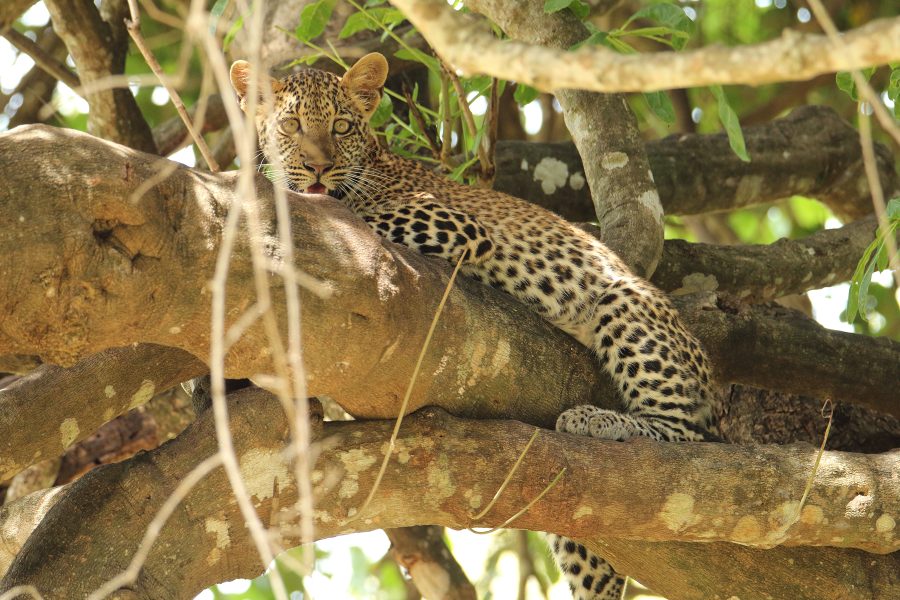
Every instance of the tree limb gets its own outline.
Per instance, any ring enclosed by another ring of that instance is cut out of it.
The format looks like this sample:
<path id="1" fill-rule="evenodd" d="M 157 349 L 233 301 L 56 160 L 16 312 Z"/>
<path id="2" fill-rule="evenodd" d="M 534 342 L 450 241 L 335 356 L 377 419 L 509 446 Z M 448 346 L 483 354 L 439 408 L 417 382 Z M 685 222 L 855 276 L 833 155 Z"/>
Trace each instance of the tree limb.
<path id="1" fill-rule="evenodd" d="M 2 34 L 15 47 L 32 58 L 37 66 L 58 80 L 74 89 L 80 86 L 80 81 L 76 75 L 69 70 L 67 66 L 48 53 L 37 43 L 14 29 L 10 29 Z"/>
<path id="2" fill-rule="evenodd" d="M 871 196 L 864 171 L 858 132 L 829 107 L 808 106 L 795 109 L 788 116 L 770 123 L 743 128 L 746 144 L 753 161 L 745 164 L 731 151 L 725 134 L 684 134 L 647 142 L 646 151 L 666 215 L 689 215 L 731 210 L 782 199 L 796 194 L 818 199 L 844 220 L 851 221 L 872 213 Z M 584 169 L 575 147 L 569 143 L 543 144 L 507 141 L 498 143 L 496 189 L 541 205 L 572 221 L 592 221 L 596 218 L 588 189 L 580 185 Z M 882 145 L 876 145 L 876 157 L 883 187 L 887 191 L 900 191 L 900 185 L 890 151 Z M 548 185 L 535 169 L 543 161 L 564 163 L 568 180 L 562 185 Z"/>
<path id="3" fill-rule="evenodd" d="M 676 578 L 658 590 L 679 597 L 709 597 L 757 589 L 757 568 L 768 572 L 769 563 L 809 555 L 786 548 L 764 553 L 732 545 L 689 544 L 691 558 L 670 558 L 675 547 L 659 546 L 668 559 L 646 562 L 634 549 L 648 547 L 647 540 L 737 541 L 750 546 L 837 544 L 887 552 L 900 547 L 890 515 L 900 492 L 892 475 L 897 454 L 865 455 L 825 452 L 807 503 L 793 522 L 817 450 L 809 446 L 743 447 L 715 444 L 661 444 L 646 440 L 618 443 L 545 432 L 538 437 L 518 474 L 481 523 L 472 523 L 470 515 L 491 497 L 531 435 L 532 427 L 507 421 L 464 421 L 433 409 L 411 416 L 402 429 L 393 460 L 367 514 L 348 520 L 371 484 L 392 425 L 390 421 L 315 424 L 314 430 L 320 451 L 313 477 L 316 482 L 316 537 L 387 527 L 432 523 L 455 527 L 499 524 L 544 488 L 563 466 L 568 470 L 562 482 L 515 523 L 518 527 L 553 531 L 577 538 L 617 533 L 615 564 L 634 563 L 629 571 L 642 581 L 655 581 L 654 573 L 673 569 L 692 574 L 691 583 Z M 175 441 L 130 461 L 91 471 L 48 514 L 17 557 L 0 589 L 31 582 L 49 598 L 81 596 L 125 566 L 154 510 L 195 463 L 216 451 L 209 411 Z M 235 503 L 221 501 L 231 496 L 225 474 L 218 470 L 203 480 L 171 518 L 132 591 L 139 597 L 185 597 L 214 582 L 255 573 L 259 565 Z M 260 390 L 245 390 L 230 397 L 231 424 L 245 477 L 263 521 L 276 528 L 285 547 L 298 543 L 293 509 L 296 490 L 282 452 L 288 429 L 278 400 Z M 802 593 L 785 597 L 778 589 L 792 589 L 799 573 L 794 569 L 773 568 L 766 591 L 776 597 L 843 598 L 856 587 L 854 597 L 889 597 L 897 591 L 898 554 L 865 556 L 855 551 L 818 548 L 819 556 L 840 557 L 842 569 L 815 569 L 820 576 L 803 578 Z M 721 578 L 718 564 L 745 560 L 752 555 L 755 569 L 741 569 L 731 578 Z"/>
<path id="4" fill-rule="evenodd" d="M 117 416 L 150 400 L 153 395 L 206 372 L 207 368 L 203 363 L 184 351 L 147 344 L 141 344 L 134 347 L 114 348 L 88 357 L 68 369 L 45 364 L 0 391 L 0 481 L 4 481 L 38 460 L 60 456 L 66 449 L 90 436 L 102 425 Z"/>
<path id="5" fill-rule="evenodd" d="M 731 246 L 685 242 L 681 240 L 666 240 L 661 261 L 652 279 L 657 286 L 675 295 L 707 291 L 726 292 L 746 303 L 764 302 L 788 295 L 829 286 L 850 279 L 866 247 L 874 240 L 878 224 L 874 214 L 841 228 L 823 230 L 800 240 L 781 239 L 767 245 L 744 244 Z"/>
<path id="6" fill-rule="evenodd" d="M 98 10 L 93 3 L 80 0 L 46 0 L 46 5 L 51 17 L 54 29 L 64 41 L 75 62 L 80 80 L 87 88 L 85 96 L 90 106 L 88 121 L 89 128 L 96 135 L 147 152 L 156 153 L 150 129 L 129 89 L 120 87 L 92 90 L 91 83 L 102 83 L 103 79 L 123 73 L 128 46 L 128 37 L 124 27 L 124 19 L 127 14 L 127 7 L 122 0 L 105 1 Z"/>
<path id="7" fill-rule="evenodd" d="M 823 74 L 885 64 L 900 60 L 900 18 L 874 20 L 841 36 L 848 48 L 837 48 L 825 35 L 807 34 L 785 30 L 780 38 L 766 42 L 730 47 L 712 46 L 680 52 L 663 52 L 623 55 L 600 46 L 584 47 L 573 53 L 540 45 L 498 40 L 486 25 L 454 10 L 442 0 L 391 0 L 392 4 L 402 11 L 436 51 L 449 63 L 470 75 L 481 74 L 499 77 L 527 84 L 546 92 L 567 88 L 606 92 L 651 91 L 716 84 L 725 85 L 739 84 L 756 85 L 781 81 L 799 81 Z"/>

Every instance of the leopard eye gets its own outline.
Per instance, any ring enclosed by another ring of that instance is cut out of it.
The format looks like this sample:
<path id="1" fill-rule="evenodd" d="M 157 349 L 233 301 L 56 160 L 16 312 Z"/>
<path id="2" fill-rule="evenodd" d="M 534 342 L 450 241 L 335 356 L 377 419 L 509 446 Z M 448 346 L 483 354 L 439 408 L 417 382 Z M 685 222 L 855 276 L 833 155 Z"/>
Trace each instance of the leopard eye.
<path id="1" fill-rule="evenodd" d="M 282 130 L 286 133 L 291 134 L 296 133 L 300 128 L 300 124 L 298 119 L 294 118 L 288 118 L 281 121 L 280 126 Z"/>
<path id="2" fill-rule="evenodd" d="M 342 135 L 347 134 L 351 130 L 352 126 L 351 122 L 346 119 L 336 119 L 333 124 L 333 132 L 338 135 Z"/>

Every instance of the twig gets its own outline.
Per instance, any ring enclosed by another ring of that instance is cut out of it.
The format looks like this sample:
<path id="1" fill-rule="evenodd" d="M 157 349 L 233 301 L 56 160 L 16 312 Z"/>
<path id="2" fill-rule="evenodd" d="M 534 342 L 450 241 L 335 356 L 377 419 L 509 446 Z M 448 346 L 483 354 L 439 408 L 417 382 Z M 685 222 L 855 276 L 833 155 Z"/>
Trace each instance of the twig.
<path id="1" fill-rule="evenodd" d="M 160 508 L 146 529 L 140 544 L 128 566 L 123 572 L 104 583 L 88 596 L 88 600 L 102 600 L 120 588 L 133 584 L 136 580 L 152 547 L 166 523 L 179 505 L 197 484 L 207 475 L 222 464 L 221 453 L 216 453 L 195 466 L 178 485 Z"/>
<path id="2" fill-rule="evenodd" d="M 405 80 L 402 85 L 402 91 L 407 104 L 409 108 L 410 114 L 422 131 L 427 140 L 434 158 L 440 160 L 442 151 L 436 140 L 433 136 L 431 131 L 428 127 L 422 114 L 417 104 L 412 97 L 411 93 Z"/>
<path id="3" fill-rule="evenodd" d="M 482 519 L 491 509 L 500 497 L 510 482 L 513 476 L 520 466 L 529 450 L 532 445 L 540 433 L 540 429 L 535 429 L 531 437 L 517 459 L 513 466 L 508 472 L 502 483 L 486 507 L 479 513 L 470 517 L 473 521 Z"/>
<path id="4" fill-rule="evenodd" d="M 799 521 L 804 506 L 812 489 L 829 436 L 833 420 L 834 407 L 830 400 L 825 400 L 822 409 L 823 416 L 826 408 L 830 406 L 831 409 L 827 419 L 828 420 L 820 447 L 818 451 L 811 471 L 807 479 L 801 498 L 793 515 L 781 526 L 781 531 L 786 533 L 789 528 Z"/>
<path id="5" fill-rule="evenodd" d="M 57 59 L 48 53 L 38 44 L 23 34 L 11 28 L 2 34 L 11 44 L 34 60 L 36 65 L 58 80 L 74 90 L 80 87 L 81 83 L 79 78 Z"/>
<path id="6" fill-rule="evenodd" d="M 127 0 L 132 18 L 125 20 L 125 25 L 132 39 L 144 58 L 148 65 L 167 91 L 177 112 L 184 122 L 187 129 L 197 146 L 201 154 L 212 172 L 219 172 L 220 168 L 203 138 L 194 128 L 190 118 L 178 93 L 166 78 L 161 66 L 151 51 L 147 46 L 140 32 L 140 13 L 136 0 Z"/>

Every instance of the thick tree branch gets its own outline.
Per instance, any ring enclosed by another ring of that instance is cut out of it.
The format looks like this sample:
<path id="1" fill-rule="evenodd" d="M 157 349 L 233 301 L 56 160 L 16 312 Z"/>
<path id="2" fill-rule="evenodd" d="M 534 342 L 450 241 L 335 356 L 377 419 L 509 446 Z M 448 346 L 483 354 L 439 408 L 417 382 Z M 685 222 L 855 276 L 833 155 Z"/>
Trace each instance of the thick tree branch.
<path id="1" fill-rule="evenodd" d="M 780 38 L 763 43 L 730 47 L 712 46 L 681 52 L 663 52 L 628 55 L 619 54 L 600 46 L 585 47 L 573 53 L 540 45 L 497 40 L 486 24 L 455 11 L 442 0 L 391 0 L 392 4 L 403 12 L 432 46 L 447 62 L 469 74 L 485 74 L 528 84 L 547 92 L 567 88 L 606 92 L 650 91 L 719 84 L 738 84 L 757 85 L 782 81 L 799 81 L 823 74 L 881 65 L 900 60 L 900 18 L 876 20 L 842 35 L 845 45 L 853 50 L 838 48 L 824 35 L 806 34 L 785 30 Z"/>
<path id="2" fill-rule="evenodd" d="M 699 303 L 690 301 L 676 301 L 683 319 L 702 342 L 711 358 L 719 381 L 741 383 L 772 390 L 862 404 L 881 412 L 900 417 L 900 405 L 897 401 L 896 382 L 900 380 L 900 344 L 887 338 L 874 338 L 826 329 L 803 314 L 776 305 L 745 307 L 735 310 L 710 310 Z"/>
<path id="3" fill-rule="evenodd" d="M 634 562 L 631 572 L 640 580 L 654 580 L 653 573 L 674 568 L 672 558 L 647 563 L 629 547 L 646 547 L 649 540 L 735 541 L 752 546 L 831 544 L 887 552 L 900 548 L 892 515 L 898 501 L 895 453 L 868 456 L 826 451 L 805 506 L 798 506 L 817 452 L 812 446 L 743 447 L 714 444 L 661 444 L 643 440 L 622 444 L 547 432 L 538 437 L 517 475 L 482 522 L 472 523 L 470 515 L 488 502 L 534 430 L 516 421 L 462 421 L 432 408 L 409 418 L 401 432 L 396 454 L 367 513 L 350 520 L 372 482 L 393 424 L 389 421 L 315 424 L 315 436 L 321 451 L 314 471 L 317 537 L 385 527 L 433 523 L 454 527 L 499 524 L 547 485 L 564 466 L 567 470 L 563 481 L 515 523 L 517 527 L 554 531 L 578 538 L 613 534 L 640 542 L 617 545 L 616 562 Z M 177 439 L 156 451 L 89 473 L 51 510 L 14 562 L 0 589 L 31 582 L 50 598 L 81 596 L 124 567 L 159 503 L 194 465 L 216 450 L 209 412 Z M 259 567 L 235 504 L 221 501 L 231 495 L 224 473 L 218 470 L 200 482 L 164 530 L 132 592 L 138 597 L 185 597 L 216 581 L 253 574 Z M 294 514 L 275 507 L 293 507 L 296 489 L 281 451 L 288 431 L 278 400 L 258 390 L 246 390 L 231 397 L 231 422 L 246 481 L 264 521 L 277 528 L 286 547 L 297 543 Z M 767 591 L 776 597 L 839 598 L 863 580 L 855 595 L 877 597 L 899 583 L 888 574 L 898 567 L 898 554 L 861 558 L 857 552 L 816 549 L 828 556 L 842 557 L 842 568 L 804 579 L 804 592 L 791 597 L 774 590 L 793 587 L 798 571 L 774 568 Z M 710 597 L 752 589 L 758 580 L 754 569 L 745 569 L 730 578 L 720 578 L 717 563 L 754 557 L 756 569 L 767 570 L 769 561 L 790 559 L 791 549 L 759 554 L 738 546 L 698 544 L 690 561 L 679 555 L 680 569 L 697 573 L 696 584 L 673 580 L 659 592 L 681 591 L 676 597 Z"/>
<path id="4" fill-rule="evenodd" d="M 744 163 L 731 151 L 725 134 L 677 135 L 647 142 L 646 151 L 666 215 L 689 215 L 731 210 L 786 198 L 796 194 L 818 199 L 844 220 L 854 220 L 872 213 L 871 195 L 864 171 L 858 132 L 829 107 L 808 106 L 795 109 L 789 116 L 766 124 L 747 127 L 743 131 L 752 162 Z M 546 207 L 573 221 L 592 221 L 596 218 L 588 189 L 582 185 L 584 169 L 574 145 L 569 143 L 543 144 L 520 142 L 499 142 L 495 188 Z M 876 155 L 882 185 L 887 192 L 900 190 L 900 185 L 890 150 L 877 144 Z M 549 165 L 564 175 L 559 183 L 546 175 Z M 536 167 L 544 162 L 548 163 L 537 172 Z"/>
<path id="5" fill-rule="evenodd" d="M 184 351 L 146 344 L 115 348 L 88 357 L 68 369 L 50 365 L 44 365 L 0 391 L 0 481 L 4 481 L 38 460 L 57 457 L 72 445 L 90 436 L 104 423 L 151 399 L 153 395 L 207 371 L 204 364 Z"/>
<path id="6" fill-rule="evenodd" d="M 221 229 L 229 205 L 234 202 L 237 173 L 211 174 L 178 167 L 162 182 L 158 173 L 169 161 L 137 153 L 73 131 L 31 126 L 0 136 L 0 169 L 8 184 L 0 190 L 0 212 L 20 225 L 14 230 L 0 230 L 0 248 L 9 259 L 0 266 L 0 304 L 9 307 L 9 317 L 0 323 L 0 354 L 30 354 L 33 347 L 48 361 L 68 365 L 103 349 L 142 341 L 176 347 L 198 356 L 208 356 L 209 304 L 195 299 L 212 273 Z M 448 278 L 446 265 L 379 239 L 364 223 L 331 198 L 309 196 L 291 206 L 298 265 L 335 290 L 327 301 L 302 290 L 304 335 L 305 359 L 310 394 L 338 397 L 346 410 L 364 417 L 393 417 L 407 382 L 401 374 L 409 374 Z M 467 279 L 456 283 L 422 368 L 431 378 L 420 378 L 412 399 L 412 410 L 430 402 L 453 407 L 474 417 L 516 413 L 516 407 L 545 423 L 552 423 L 560 408 L 593 397 L 602 386 L 590 359 L 579 345 L 514 300 Z M 272 372 L 261 325 L 250 328 L 226 357 L 227 376 L 239 378 Z M 254 303 L 251 262 L 245 241 L 238 243 L 229 272 L 228 319 L 233 322 Z M 260 177 L 261 217 L 266 224 L 274 221 L 271 185 Z M 273 280 L 273 306 L 283 311 L 283 285 Z M 147 181 L 160 182 L 138 198 L 131 197 Z M 351 392 L 357 379 L 365 381 L 365 393 Z M 545 370 L 560 375 L 555 383 L 541 377 Z M 274 243 L 269 247 L 277 271 L 278 249 Z M 358 339 L 378 340 L 376 351 Z M 461 346 L 459 331 L 469 332 Z"/>
<path id="7" fill-rule="evenodd" d="M 124 19 L 127 14 L 127 7 L 122 0 L 107 1 L 102 4 L 103 16 L 91 1 L 79 0 L 46 0 L 47 9 L 50 13 L 54 29 L 64 41 L 75 62 L 80 80 L 87 88 L 85 95 L 90 107 L 88 122 L 89 128 L 96 135 L 147 152 L 155 153 L 156 149 L 150 129 L 129 89 L 120 87 L 110 88 L 103 86 L 103 79 L 123 73 L 128 46 L 128 38 L 124 28 Z M 94 82 L 104 89 L 91 89 Z"/>
<path id="8" fill-rule="evenodd" d="M 636 120 L 623 96 L 587 92 L 575 89 L 557 89 L 555 93 L 562 107 L 566 124 L 581 157 L 590 157 L 584 164 L 584 171 L 596 216 L 601 228 L 601 238 L 633 271 L 643 276 L 649 276 L 655 270 L 661 253 L 663 237 L 663 212 Z M 549 15 L 545 13 L 543 0 L 522 0 L 513 3 L 493 0 L 469 0 L 466 6 L 484 14 L 513 38 L 563 49 L 589 36 L 585 28 L 568 10 Z M 561 165 L 555 164 L 544 170 L 545 177 L 558 178 Z M 565 185 L 569 174 L 563 171 L 561 187 Z"/>

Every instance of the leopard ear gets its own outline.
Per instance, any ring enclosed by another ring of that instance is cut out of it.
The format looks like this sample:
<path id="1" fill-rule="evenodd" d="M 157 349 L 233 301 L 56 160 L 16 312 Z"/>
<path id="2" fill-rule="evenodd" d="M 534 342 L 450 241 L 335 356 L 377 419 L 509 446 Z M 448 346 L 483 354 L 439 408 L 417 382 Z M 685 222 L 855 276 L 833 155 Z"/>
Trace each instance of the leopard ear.
<path id="1" fill-rule="evenodd" d="M 370 53 L 359 59 L 347 72 L 341 80 L 341 84 L 348 93 L 352 100 L 367 118 L 371 117 L 380 102 L 382 90 L 388 73 L 388 62 L 381 53 Z"/>
<path id="2" fill-rule="evenodd" d="M 230 71 L 230 77 L 232 85 L 239 98 L 242 108 L 246 108 L 245 99 L 250 86 L 250 78 L 253 74 L 249 61 L 239 60 L 232 64 Z M 274 94 L 281 90 L 282 86 L 281 82 L 273 78 L 269 77 L 268 79 Z M 261 92 L 260 100 L 264 99 Z"/>

